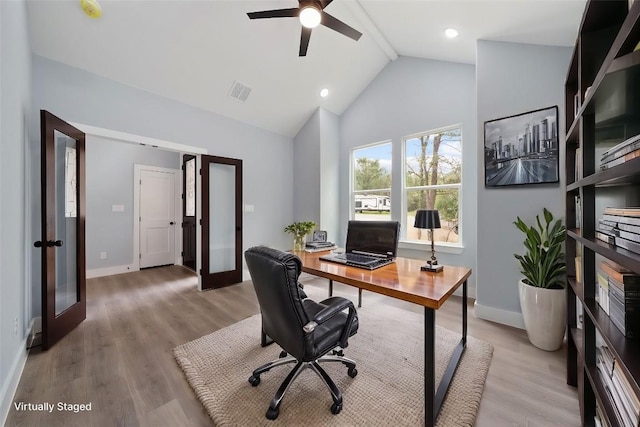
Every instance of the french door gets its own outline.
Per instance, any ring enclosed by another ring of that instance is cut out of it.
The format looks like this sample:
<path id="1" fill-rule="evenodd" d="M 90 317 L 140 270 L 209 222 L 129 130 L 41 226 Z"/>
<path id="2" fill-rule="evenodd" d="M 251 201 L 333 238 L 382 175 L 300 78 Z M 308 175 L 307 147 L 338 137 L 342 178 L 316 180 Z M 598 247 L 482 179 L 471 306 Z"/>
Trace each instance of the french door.
<path id="1" fill-rule="evenodd" d="M 242 160 L 214 156 L 202 155 L 202 266 L 201 273 L 203 290 L 223 287 L 242 281 Z"/>
<path id="2" fill-rule="evenodd" d="M 47 111 L 41 110 L 41 181 L 42 203 L 42 240 L 33 243 L 42 250 L 42 347 L 45 351 L 66 335 L 86 318 L 85 217 L 85 134 Z"/>

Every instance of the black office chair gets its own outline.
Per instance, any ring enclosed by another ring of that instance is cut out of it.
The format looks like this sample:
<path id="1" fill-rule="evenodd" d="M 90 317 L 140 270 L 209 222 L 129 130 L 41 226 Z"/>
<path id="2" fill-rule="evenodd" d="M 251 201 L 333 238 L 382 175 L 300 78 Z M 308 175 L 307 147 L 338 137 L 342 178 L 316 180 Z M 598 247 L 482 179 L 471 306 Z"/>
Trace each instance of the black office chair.
<path id="1" fill-rule="evenodd" d="M 348 338 L 357 332 L 358 322 L 356 310 L 352 302 L 342 297 L 332 297 L 317 303 L 306 297 L 298 284 L 298 279 L 301 272 L 301 260 L 292 254 L 262 246 L 249 249 L 244 253 L 261 310 L 264 332 L 283 349 L 280 359 L 266 364 L 254 370 L 249 380 L 252 386 L 258 386 L 260 382 L 260 375 L 274 367 L 291 363 L 296 363 L 275 394 L 266 413 L 266 417 L 271 420 L 276 419 L 279 413 L 279 408 L 284 395 L 292 382 L 305 368 L 311 368 L 329 388 L 333 401 L 331 408 L 332 414 L 338 414 L 342 408 L 342 395 L 335 384 L 318 362 L 341 362 L 348 367 L 348 375 L 353 379 L 357 374 L 356 363 L 342 355 L 342 350 L 348 346 Z M 293 357 L 286 357 L 287 353 Z M 326 354 L 333 351 L 331 355 Z"/>

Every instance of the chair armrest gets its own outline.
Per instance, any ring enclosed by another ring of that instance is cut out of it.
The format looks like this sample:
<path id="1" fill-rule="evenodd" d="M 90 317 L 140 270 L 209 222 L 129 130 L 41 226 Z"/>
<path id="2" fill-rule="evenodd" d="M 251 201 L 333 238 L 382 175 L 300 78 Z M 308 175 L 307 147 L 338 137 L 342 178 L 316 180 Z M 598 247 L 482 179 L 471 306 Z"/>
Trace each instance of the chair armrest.
<path id="1" fill-rule="evenodd" d="M 344 310 L 348 308 L 349 310 L 346 323 L 341 335 L 340 342 L 340 347 L 345 348 L 348 346 L 348 339 L 350 335 L 352 324 L 356 316 L 356 310 L 352 302 L 346 298 L 335 296 L 322 301 L 322 304 L 328 305 L 319 312 L 318 312 L 311 323 L 321 324 Z"/>
<path id="2" fill-rule="evenodd" d="M 354 308 L 353 303 L 349 300 L 345 298 L 336 296 L 335 297 L 331 297 L 321 302 L 327 306 L 317 313 L 313 320 L 318 324 L 323 323 L 334 316 L 338 313 L 348 308 Z"/>

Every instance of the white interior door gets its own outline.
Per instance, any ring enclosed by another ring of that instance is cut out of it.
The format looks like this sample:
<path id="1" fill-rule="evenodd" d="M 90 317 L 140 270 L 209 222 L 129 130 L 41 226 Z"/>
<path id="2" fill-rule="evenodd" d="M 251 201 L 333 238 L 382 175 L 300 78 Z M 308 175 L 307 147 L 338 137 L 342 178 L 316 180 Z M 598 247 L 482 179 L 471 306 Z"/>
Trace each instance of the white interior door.
<path id="1" fill-rule="evenodd" d="M 175 184 L 176 176 L 175 172 L 141 169 L 140 175 L 140 268 L 166 265 L 175 263 L 175 229 L 176 225 L 175 208 Z"/>

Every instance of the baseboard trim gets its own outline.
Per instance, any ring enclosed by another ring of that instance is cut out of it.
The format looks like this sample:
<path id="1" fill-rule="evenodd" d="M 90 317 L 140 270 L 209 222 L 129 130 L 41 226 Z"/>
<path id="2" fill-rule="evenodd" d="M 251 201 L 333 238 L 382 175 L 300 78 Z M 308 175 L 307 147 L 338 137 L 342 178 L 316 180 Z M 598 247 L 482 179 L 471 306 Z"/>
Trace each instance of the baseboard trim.
<path id="1" fill-rule="evenodd" d="M 474 306 L 474 315 L 478 318 L 521 329 L 525 329 L 522 313 L 505 310 L 479 304 L 476 299 Z"/>
<path id="2" fill-rule="evenodd" d="M 90 269 L 86 270 L 86 278 L 88 279 L 107 276 L 118 274 L 126 273 L 135 271 L 139 271 L 139 268 L 132 264 L 128 265 L 124 265 L 108 267 L 96 269 Z"/>
<path id="3" fill-rule="evenodd" d="M 26 364 L 28 353 L 26 349 L 29 336 L 28 334 L 22 341 L 19 347 L 19 350 L 11 366 L 10 374 L 6 381 L 2 386 L 0 393 L 0 425 L 5 425 L 9 412 L 11 409 L 20 379 Z"/>

